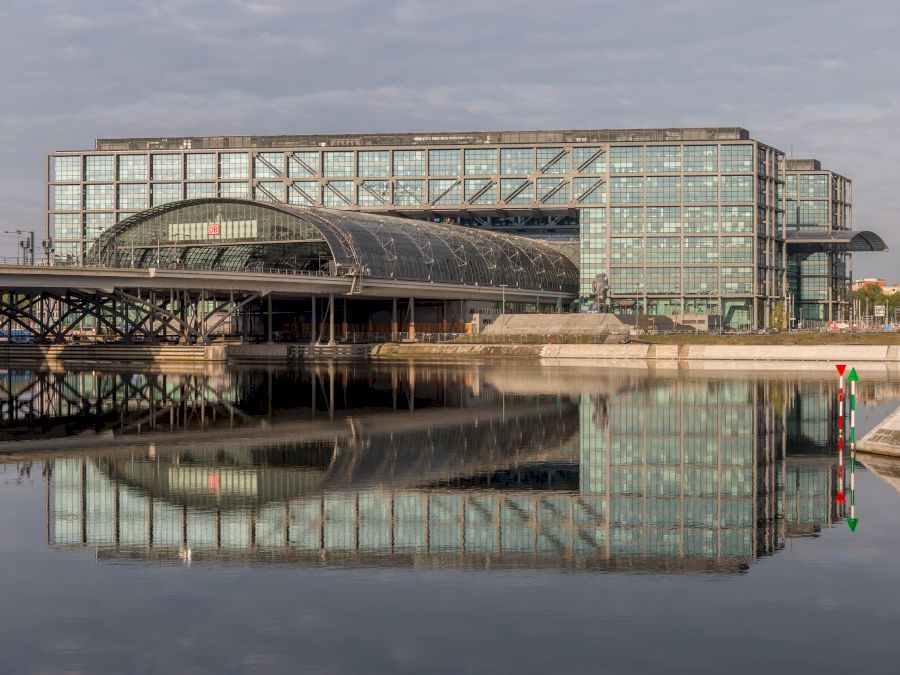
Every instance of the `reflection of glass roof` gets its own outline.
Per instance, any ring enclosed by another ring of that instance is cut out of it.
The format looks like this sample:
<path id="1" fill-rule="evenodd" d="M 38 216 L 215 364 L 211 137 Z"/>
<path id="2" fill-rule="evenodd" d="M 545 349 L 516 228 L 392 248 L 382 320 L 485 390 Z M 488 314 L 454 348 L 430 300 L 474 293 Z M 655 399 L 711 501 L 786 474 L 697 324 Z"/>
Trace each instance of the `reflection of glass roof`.
<path id="1" fill-rule="evenodd" d="M 577 291 L 578 271 L 574 262 L 554 247 L 540 241 L 454 225 L 341 210 L 302 207 L 229 199 L 198 199 L 165 204 L 127 218 L 105 233 L 98 244 L 100 263 L 113 266 L 158 267 L 175 266 L 188 269 L 322 271 L 335 275 L 356 275 L 384 279 L 471 284 L 540 290 Z"/>
<path id="2" fill-rule="evenodd" d="M 825 252 L 829 251 L 854 252 L 888 251 L 887 246 L 880 236 L 870 231 L 834 231 L 830 232 L 807 232 L 791 234 L 787 239 L 788 252 Z"/>

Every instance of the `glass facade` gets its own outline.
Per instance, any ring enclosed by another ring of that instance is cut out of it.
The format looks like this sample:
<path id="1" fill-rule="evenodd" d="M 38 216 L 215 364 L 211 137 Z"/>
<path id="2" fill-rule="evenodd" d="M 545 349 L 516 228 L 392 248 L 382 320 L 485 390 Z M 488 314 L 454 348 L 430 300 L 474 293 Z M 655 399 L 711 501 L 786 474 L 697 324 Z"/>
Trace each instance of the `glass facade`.
<path id="1" fill-rule="evenodd" d="M 783 192 L 785 207 L 785 227 L 787 235 L 845 231 L 851 229 L 851 185 L 849 180 L 833 172 L 822 170 L 818 162 L 811 160 L 789 160 Z M 849 256 L 845 253 L 833 252 L 791 253 L 788 258 L 788 292 L 792 301 L 793 319 L 808 327 L 823 322 L 848 319 L 850 301 Z"/>
<path id="2" fill-rule="evenodd" d="M 580 240 L 582 309 L 590 306 L 592 282 L 600 272 L 616 278 L 605 311 L 642 313 L 661 308 L 675 317 L 706 306 L 732 328 L 767 327 L 776 304 L 785 298 L 785 258 L 782 227 L 797 228 L 800 220 L 827 224 L 835 219 L 829 184 L 817 176 L 785 174 L 783 153 L 753 140 L 741 129 L 674 130 L 640 132 L 653 139 L 639 140 L 640 133 L 612 131 L 560 132 L 506 132 L 458 137 L 412 136 L 359 136 L 332 142 L 324 137 L 308 137 L 306 142 L 260 136 L 259 147 L 247 147 L 246 140 L 197 146 L 148 144 L 146 152 L 108 150 L 101 144 L 95 152 L 51 154 L 48 220 L 67 212 L 109 211 L 120 221 L 123 214 L 176 200 L 211 197 L 252 199 L 264 202 L 378 212 L 401 211 L 404 216 L 490 228 L 503 221 L 503 230 L 538 238 Z M 810 270 L 823 264 L 812 259 L 795 264 Z M 741 306 L 734 323 L 724 309 Z M 808 273 L 807 296 L 817 292 Z M 761 239 L 757 247 L 747 237 L 754 233 Z M 99 183 L 88 192 L 85 183 Z M 116 198 L 109 204 L 110 186 Z"/>

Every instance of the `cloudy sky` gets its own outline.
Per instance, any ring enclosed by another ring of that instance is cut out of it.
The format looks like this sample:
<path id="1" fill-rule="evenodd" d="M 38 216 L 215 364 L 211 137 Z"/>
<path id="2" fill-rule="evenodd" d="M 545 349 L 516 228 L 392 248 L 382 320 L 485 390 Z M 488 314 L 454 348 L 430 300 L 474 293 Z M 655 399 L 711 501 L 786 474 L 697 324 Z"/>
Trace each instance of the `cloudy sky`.
<path id="1" fill-rule="evenodd" d="M 756 138 L 798 157 L 813 157 L 854 180 L 856 227 L 879 231 L 894 251 L 900 251 L 898 164 L 900 155 L 900 7 L 895 0 L 681 0 L 676 2 L 584 0 L 368 0 L 2 0 L 0 8 L 0 230 L 43 228 L 43 155 L 50 150 L 91 148 L 96 137 L 131 136 L 685 126 L 744 126 Z M 895 252 L 857 256 L 855 276 L 885 276 L 899 282 Z M 11 236 L 0 234 L 0 255 L 12 255 Z"/>

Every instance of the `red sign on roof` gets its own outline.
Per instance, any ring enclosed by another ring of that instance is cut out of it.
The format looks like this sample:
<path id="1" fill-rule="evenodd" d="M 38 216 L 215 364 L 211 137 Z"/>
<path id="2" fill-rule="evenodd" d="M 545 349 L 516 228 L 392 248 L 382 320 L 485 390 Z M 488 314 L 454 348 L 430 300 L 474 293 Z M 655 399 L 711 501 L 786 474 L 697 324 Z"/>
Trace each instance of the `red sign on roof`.
<path id="1" fill-rule="evenodd" d="M 207 226 L 207 235 L 212 237 L 213 236 L 217 237 L 221 235 L 221 225 L 217 223 L 209 223 Z"/>

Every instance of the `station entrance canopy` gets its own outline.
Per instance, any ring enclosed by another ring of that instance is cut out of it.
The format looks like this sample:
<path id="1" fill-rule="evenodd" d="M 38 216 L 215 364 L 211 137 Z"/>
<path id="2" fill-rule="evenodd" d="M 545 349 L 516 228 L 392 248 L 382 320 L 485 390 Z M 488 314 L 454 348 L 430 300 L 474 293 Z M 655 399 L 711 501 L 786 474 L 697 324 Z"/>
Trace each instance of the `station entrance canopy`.
<path id="1" fill-rule="evenodd" d="M 821 232 L 810 232 L 796 233 L 787 237 L 786 241 L 788 253 L 816 253 L 823 252 L 840 253 L 863 252 L 878 252 L 887 251 L 887 246 L 880 236 L 870 231 L 823 231 Z"/>
<path id="2" fill-rule="evenodd" d="M 236 199 L 199 199 L 169 203 L 131 216 L 104 233 L 88 257 L 106 268 L 213 270 L 221 272 L 289 272 L 358 279 L 369 279 L 502 288 L 575 296 L 578 286 L 578 268 L 572 260 L 551 245 L 526 238 L 446 224 L 347 211 L 263 203 Z"/>

